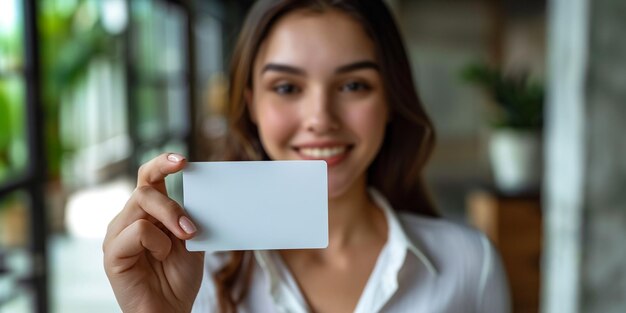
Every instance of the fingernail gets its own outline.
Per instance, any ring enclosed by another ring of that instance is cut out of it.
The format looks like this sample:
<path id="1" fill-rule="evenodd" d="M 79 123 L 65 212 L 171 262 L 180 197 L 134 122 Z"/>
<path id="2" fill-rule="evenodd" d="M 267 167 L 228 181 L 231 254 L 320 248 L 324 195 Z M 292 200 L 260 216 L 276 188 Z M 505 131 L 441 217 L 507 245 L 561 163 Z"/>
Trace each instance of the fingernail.
<path id="1" fill-rule="evenodd" d="M 179 219 L 179 224 L 182 229 L 188 234 L 192 234 L 196 232 L 197 230 L 196 226 L 185 216 L 181 216 Z"/>
<path id="2" fill-rule="evenodd" d="M 172 153 L 167 156 L 167 159 L 172 162 L 177 163 L 185 159 L 184 157 L 178 154 L 176 154 Z"/>

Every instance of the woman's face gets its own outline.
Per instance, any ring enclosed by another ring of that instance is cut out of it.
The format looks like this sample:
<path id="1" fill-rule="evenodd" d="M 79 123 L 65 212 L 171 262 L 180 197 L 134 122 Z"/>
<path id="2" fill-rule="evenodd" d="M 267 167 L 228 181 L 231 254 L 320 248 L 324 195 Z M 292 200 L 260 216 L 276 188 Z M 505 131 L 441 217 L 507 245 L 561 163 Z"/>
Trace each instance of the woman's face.
<path id="1" fill-rule="evenodd" d="M 341 196 L 357 183 L 365 183 L 367 169 L 375 157 L 383 141 L 388 110 L 373 43 L 358 23 L 347 15 L 332 10 L 321 13 L 306 11 L 295 11 L 281 18 L 274 26 L 256 56 L 253 72 L 253 88 L 247 95 L 251 117 L 257 125 L 262 143 L 268 155 L 275 160 L 326 160 L 328 167 L 329 198 L 335 198 Z"/>

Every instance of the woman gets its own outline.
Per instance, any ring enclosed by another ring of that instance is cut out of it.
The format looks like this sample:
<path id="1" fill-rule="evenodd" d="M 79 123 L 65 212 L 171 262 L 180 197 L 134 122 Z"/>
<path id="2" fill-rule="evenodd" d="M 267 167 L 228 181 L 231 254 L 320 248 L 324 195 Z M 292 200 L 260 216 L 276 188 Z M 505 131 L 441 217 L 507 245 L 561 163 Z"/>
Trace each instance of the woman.
<path id="1" fill-rule="evenodd" d="M 184 168 L 185 158 L 176 154 L 164 154 L 140 167 L 136 190 L 121 213 L 111 222 L 104 244 L 106 271 L 120 306 L 127 312 L 230 312 L 234 311 L 263 312 L 509 312 L 507 284 L 497 255 L 482 233 L 439 219 L 423 184 L 421 172 L 434 144 L 433 128 L 421 105 L 413 85 L 410 68 L 399 33 L 388 10 L 382 1 L 344 0 L 259 1 L 249 13 L 232 59 L 229 114 L 230 130 L 225 160 L 323 159 L 328 163 L 329 247 L 321 250 L 252 251 L 210 255 L 185 251 L 184 242 L 195 234 L 196 228 L 180 206 L 167 197 L 163 178 Z"/>

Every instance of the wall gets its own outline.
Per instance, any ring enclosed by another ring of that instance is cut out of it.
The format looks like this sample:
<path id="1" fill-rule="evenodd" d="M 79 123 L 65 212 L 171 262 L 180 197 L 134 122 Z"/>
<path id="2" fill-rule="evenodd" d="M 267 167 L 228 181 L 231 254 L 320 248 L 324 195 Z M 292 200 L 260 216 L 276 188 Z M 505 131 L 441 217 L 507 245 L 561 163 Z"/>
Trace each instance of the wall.
<path id="1" fill-rule="evenodd" d="M 397 0 L 391 2 L 405 40 L 418 90 L 428 113 L 435 124 L 437 143 L 433 156 L 427 168 L 426 174 L 439 206 L 445 214 L 454 218 L 463 219 L 466 193 L 474 188 L 491 184 L 491 175 L 486 150 L 489 131 L 487 124 L 488 101 L 482 91 L 462 81 L 460 77 L 461 68 L 472 62 L 493 59 L 493 45 L 491 41 L 495 26 L 492 7 L 484 0 Z M 533 0 L 524 4 L 522 10 L 509 1 L 501 7 L 500 16 L 503 23 L 498 48 L 502 55 L 502 66 L 508 70 L 526 70 L 538 78 L 544 77 L 545 51 L 545 1 Z"/>
<path id="2" fill-rule="evenodd" d="M 626 28 L 626 2 L 619 0 L 552 0 L 550 7 L 550 71 L 549 128 L 546 157 L 548 171 L 546 175 L 545 202 L 547 217 L 545 225 L 547 238 L 544 254 L 544 277 L 543 312 L 624 312 L 626 308 L 626 250 L 623 245 L 626 234 L 626 139 L 626 59 L 626 41 L 623 33 Z"/>
<path id="3" fill-rule="evenodd" d="M 583 248 L 581 301 L 581 312 L 626 312 L 626 249 L 623 242 L 626 237 L 626 127 L 626 38 L 626 2 L 622 0 L 589 0 L 590 10 L 588 69 L 586 87 L 586 115 L 588 123 L 586 142 L 587 164 L 587 176 L 585 190 L 586 199 L 582 220 L 583 238 L 581 244 Z"/>

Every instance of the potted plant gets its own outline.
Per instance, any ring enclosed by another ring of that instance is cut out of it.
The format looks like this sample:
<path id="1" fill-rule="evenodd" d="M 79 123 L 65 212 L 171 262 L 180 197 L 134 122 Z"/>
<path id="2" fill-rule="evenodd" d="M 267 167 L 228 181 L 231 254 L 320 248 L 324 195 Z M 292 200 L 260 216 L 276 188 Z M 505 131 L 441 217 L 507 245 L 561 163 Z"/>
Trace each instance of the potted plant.
<path id="1" fill-rule="evenodd" d="M 489 123 L 491 131 L 489 138 L 489 157 L 496 186 L 500 191 L 509 194 L 536 192 L 540 186 L 542 171 L 542 133 L 543 119 L 544 89 L 542 85 L 531 80 L 527 73 L 509 74 L 504 74 L 501 70 L 482 63 L 475 63 L 467 66 L 463 69 L 462 76 L 465 81 L 481 87 L 488 95 L 491 100 Z"/>

